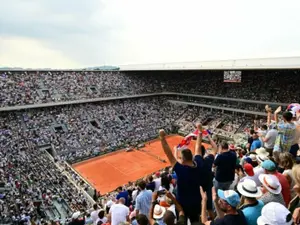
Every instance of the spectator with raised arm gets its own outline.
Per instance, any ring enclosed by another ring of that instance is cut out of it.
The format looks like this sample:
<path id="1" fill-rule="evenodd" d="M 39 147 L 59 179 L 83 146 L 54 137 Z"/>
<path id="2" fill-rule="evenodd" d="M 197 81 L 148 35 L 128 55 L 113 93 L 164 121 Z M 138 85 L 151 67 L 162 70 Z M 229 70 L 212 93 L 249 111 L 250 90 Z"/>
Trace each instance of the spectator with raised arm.
<path id="1" fill-rule="evenodd" d="M 168 144 L 165 137 L 166 135 L 164 130 L 160 130 L 159 135 L 164 152 L 166 155 L 177 176 L 177 198 L 183 209 L 186 216 L 191 222 L 191 223 L 199 221 L 199 218 L 201 210 L 201 198 L 199 190 L 201 183 L 201 174 L 203 171 L 203 161 L 202 154 L 200 148 L 196 149 L 194 158 L 190 149 L 185 149 L 181 151 L 182 163 L 177 162 L 173 154 L 171 149 Z"/>

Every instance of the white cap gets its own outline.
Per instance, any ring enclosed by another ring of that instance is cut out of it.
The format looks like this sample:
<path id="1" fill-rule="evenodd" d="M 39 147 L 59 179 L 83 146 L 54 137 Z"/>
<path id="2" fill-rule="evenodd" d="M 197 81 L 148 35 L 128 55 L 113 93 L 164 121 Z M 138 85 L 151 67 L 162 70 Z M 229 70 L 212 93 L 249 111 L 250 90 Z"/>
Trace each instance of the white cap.
<path id="1" fill-rule="evenodd" d="M 257 220 L 257 224 L 260 225 L 264 225 L 268 224 L 273 225 L 291 225 L 293 222 L 292 216 L 290 212 L 286 207 L 279 203 L 275 202 L 271 202 L 267 204 L 262 208 L 262 213 L 260 217 Z"/>

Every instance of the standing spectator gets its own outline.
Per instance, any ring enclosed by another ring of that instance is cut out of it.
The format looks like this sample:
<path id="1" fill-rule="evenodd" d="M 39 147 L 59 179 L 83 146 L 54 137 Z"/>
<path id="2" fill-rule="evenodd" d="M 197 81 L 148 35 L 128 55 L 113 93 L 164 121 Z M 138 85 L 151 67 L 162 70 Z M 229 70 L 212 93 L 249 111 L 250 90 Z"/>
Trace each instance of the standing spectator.
<path id="1" fill-rule="evenodd" d="M 287 111 L 283 113 L 283 121 L 279 121 L 278 115 L 281 111 L 281 107 L 278 107 L 274 113 L 276 124 L 277 122 L 278 135 L 275 142 L 274 148 L 274 152 L 284 152 L 289 151 L 293 143 L 296 129 L 296 126 L 292 121 L 293 116 L 292 113 Z"/>
<path id="2" fill-rule="evenodd" d="M 264 205 L 264 204 L 261 200 L 257 200 L 257 198 L 261 197 L 262 195 L 260 188 L 258 188 L 256 184 L 253 180 L 247 179 L 243 180 L 245 181 L 239 183 L 237 187 L 238 192 L 242 195 L 244 199 L 244 203 L 242 207 L 239 209 L 244 213 L 247 223 L 247 225 L 256 225 L 257 218 L 261 215 L 261 211 Z"/>
<path id="3" fill-rule="evenodd" d="M 288 205 L 291 199 L 290 186 L 286 177 L 277 171 L 276 166 L 274 162 L 270 160 L 267 160 L 262 163 L 262 167 L 265 169 L 265 173 L 267 174 L 271 174 L 277 177 L 281 185 L 282 189 L 282 193 L 285 203 L 286 207 Z"/>
<path id="4" fill-rule="evenodd" d="M 203 158 L 203 168 L 202 185 L 203 189 L 207 194 L 207 209 L 210 219 L 214 219 L 213 206 L 212 194 L 211 192 L 213 185 L 213 176 L 212 169 L 214 161 L 214 159 L 217 153 L 218 148 L 216 144 L 208 134 L 207 138 L 209 139 L 212 149 L 210 153 L 206 155 L 206 150 L 204 146 L 202 144 L 202 125 L 198 123 L 197 128 L 200 132 L 201 131 L 197 138 L 196 147 L 197 151 L 201 151 L 201 155 Z"/>
<path id="5" fill-rule="evenodd" d="M 155 190 L 153 191 L 158 191 L 160 186 L 161 186 L 161 181 L 160 172 L 156 172 L 155 175 L 155 180 L 154 178 L 155 186 Z"/>
<path id="6" fill-rule="evenodd" d="M 276 138 L 278 135 L 278 130 L 277 132 L 275 124 L 271 124 L 269 127 L 271 128 L 267 131 L 267 133 L 265 137 L 262 137 L 262 141 L 264 142 L 264 146 L 267 152 L 269 152 L 269 155 L 272 156 Z"/>
<path id="7" fill-rule="evenodd" d="M 97 204 L 94 204 L 93 207 L 93 211 L 91 213 L 91 217 L 93 221 L 94 225 L 98 224 L 96 223 L 98 219 L 98 215 L 100 211 L 100 209 L 99 209 Z"/>
<path id="8" fill-rule="evenodd" d="M 104 210 L 101 209 L 99 212 L 97 222 L 96 220 L 96 225 L 99 225 L 97 224 L 101 221 L 102 224 L 106 224 L 108 222 L 108 218 L 104 216 L 106 215 L 105 214 Z"/>
<path id="9" fill-rule="evenodd" d="M 126 201 L 124 197 L 120 198 L 117 204 L 112 205 L 111 209 L 110 207 L 110 212 L 109 212 L 111 216 L 111 225 L 119 225 L 119 223 L 129 221 L 129 209 L 125 204 Z"/>
<path id="10" fill-rule="evenodd" d="M 147 179 L 147 183 L 148 181 L 146 188 L 147 190 L 151 190 L 153 193 L 155 191 L 155 187 L 156 185 L 154 181 L 153 180 L 153 176 L 151 175 L 149 175 Z"/>
<path id="11" fill-rule="evenodd" d="M 136 215 L 143 214 L 147 216 L 149 215 L 149 211 L 151 206 L 152 195 L 152 191 L 150 190 L 146 190 L 146 182 L 142 180 L 138 183 L 138 187 L 140 190 L 140 192 L 136 199 Z"/>
<path id="12" fill-rule="evenodd" d="M 215 185 L 214 185 L 217 191 L 220 189 L 223 190 L 228 190 L 230 186 L 234 180 L 235 176 L 235 170 L 237 158 L 236 154 L 228 149 L 228 145 L 226 142 L 222 142 L 221 147 L 221 152 L 216 158 L 214 162 L 215 167 L 216 165 Z"/>
<path id="13" fill-rule="evenodd" d="M 281 193 L 282 189 L 281 185 L 277 177 L 273 175 L 265 174 L 261 174 L 259 177 L 260 180 L 262 184 L 262 192 L 263 194 L 261 198 L 260 199 L 265 205 L 271 202 L 277 202 L 281 204 L 285 205 L 285 203 L 283 197 Z"/>
<path id="14" fill-rule="evenodd" d="M 125 205 L 128 206 L 129 204 L 128 197 L 129 199 L 129 194 L 127 190 L 123 190 L 123 189 L 122 187 L 118 187 L 117 189 L 118 195 L 116 197 L 117 200 L 121 199 L 119 198 L 124 198 L 125 200 Z"/>
<path id="15" fill-rule="evenodd" d="M 164 130 L 160 130 L 159 134 L 163 150 L 167 157 L 177 176 L 177 198 L 183 209 L 186 216 L 186 220 L 188 217 L 191 223 L 199 221 L 199 218 L 201 210 L 201 198 L 200 194 L 199 189 L 201 182 L 201 178 L 200 174 L 204 171 L 202 170 L 203 164 L 203 160 L 199 151 L 199 149 L 196 149 L 194 159 L 191 150 L 187 149 L 181 151 L 181 155 L 182 163 L 177 162 L 165 138 L 165 134 Z"/>
<path id="16" fill-rule="evenodd" d="M 257 131 L 256 133 L 255 131 L 252 136 L 253 140 L 252 145 L 251 143 L 250 151 L 254 151 L 259 148 L 262 147 L 262 143 L 259 138 L 258 135 Z"/>

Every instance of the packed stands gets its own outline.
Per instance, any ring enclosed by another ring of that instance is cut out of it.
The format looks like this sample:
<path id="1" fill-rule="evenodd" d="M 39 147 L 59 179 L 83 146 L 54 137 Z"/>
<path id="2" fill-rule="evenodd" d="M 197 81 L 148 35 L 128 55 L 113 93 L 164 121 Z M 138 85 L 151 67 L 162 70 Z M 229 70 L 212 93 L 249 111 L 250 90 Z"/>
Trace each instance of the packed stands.
<path id="1" fill-rule="evenodd" d="M 91 99 L 102 97 L 129 96 L 148 93 L 162 93 L 157 96 L 116 100 L 14 111 L 0 112 L 0 224 L 63 224 L 67 223 L 74 224 L 104 224 L 119 225 L 128 222 L 133 225 L 163 224 L 174 225 L 174 218 L 182 225 L 186 217 L 192 222 L 207 224 L 217 216 L 214 225 L 232 219 L 231 224 L 278 224 L 283 219 L 289 225 L 293 219 L 296 225 L 300 217 L 299 192 L 299 166 L 294 165 L 299 161 L 299 137 L 296 128 L 299 124 L 299 114 L 285 112 L 287 103 L 299 102 L 299 71 L 295 70 L 271 71 L 244 71 L 241 83 L 224 83 L 222 71 L 161 72 L 139 72 L 41 71 L 12 71 L 0 72 L 0 91 L 1 108 L 46 103 Z M 142 181 L 119 188 L 116 192 L 103 196 L 71 168 L 69 164 L 127 147 L 136 146 L 158 136 L 161 140 L 163 148 L 173 169 L 166 169 L 150 175 Z M 206 129 L 212 132 L 208 137 L 202 137 L 201 132 L 196 135 L 198 146 L 195 150 L 196 155 L 193 160 L 188 149 L 181 152 L 185 155 L 176 161 L 165 139 L 165 133 L 179 132 L 184 136 L 195 131 L 195 125 L 200 123 L 198 130 Z M 236 109 L 242 109 L 265 114 L 259 117 L 241 113 L 170 103 L 170 99 Z M 262 103 L 254 103 L 239 101 L 180 95 L 180 93 L 263 101 L 277 104 L 270 104 L 271 110 Z M 202 141 L 207 141 L 212 145 L 212 149 L 202 152 L 200 148 Z M 120 221 L 115 219 L 121 207 L 125 213 Z M 192 167 L 187 173 L 182 172 L 183 167 Z M 218 190 L 232 190 L 225 195 Z M 218 193 L 211 193 L 211 186 L 216 189 Z M 269 207 L 276 212 L 268 215 Z M 186 176 L 189 180 L 189 186 L 185 186 Z M 238 216 L 229 219 L 230 213 Z M 172 96 L 161 92 L 173 92 Z M 208 163 L 205 168 L 201 166 L 204 162 Z M 220 208 L 228 214 L 222 215 Z M 239 202 L 242 195 L 245 201 Z M 215 200 L 217 194 L 220 201 Z M 243 146 L 238 140 L 244 141 Z M 106 213 L 100 213 L 102 208 Z M 283 105 L 282 109 L 276 106 Z M 195 176 L 198 172 L 201 176 Z"/>

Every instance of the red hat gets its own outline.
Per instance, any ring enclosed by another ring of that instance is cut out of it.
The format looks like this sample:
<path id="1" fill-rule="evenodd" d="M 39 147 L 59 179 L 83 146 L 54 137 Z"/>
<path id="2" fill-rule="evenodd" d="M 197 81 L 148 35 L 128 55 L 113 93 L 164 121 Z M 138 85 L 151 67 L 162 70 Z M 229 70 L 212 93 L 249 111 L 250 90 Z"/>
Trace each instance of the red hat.
<path id="1" fill-rule="evenodd" d="M 154 174 L 158 177 L 160 177 L 160 172 L 159 171 Z"/>
<path id="2" fill-rule="evenodd" d="M 230 144 L 229 147 L 230 150 L 234 150 L 235 148 L 236 147 L 232 144 Z"/>
<path id="3" fill-rule="evenodd" d="M 244 166 L 244 170 L 248 176 L 254 176 L 253 166 L 251 164 L 247 163 L 245 163 Z"/>

